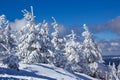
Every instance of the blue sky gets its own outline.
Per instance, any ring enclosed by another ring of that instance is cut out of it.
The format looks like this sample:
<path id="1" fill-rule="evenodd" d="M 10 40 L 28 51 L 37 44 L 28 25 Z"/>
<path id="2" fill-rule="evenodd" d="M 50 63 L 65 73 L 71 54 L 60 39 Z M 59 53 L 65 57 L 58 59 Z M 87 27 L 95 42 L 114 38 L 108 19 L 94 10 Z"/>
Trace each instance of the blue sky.
<path id="1" fill-rule="evenodd" d="M 34 8 L 34 13 L 36 17 L 36 22 L 40 22 L 44 19 L 46 19 L 48 22 L 52 20 L 51 17 L 54 16 L 60 24 L 62 24 L 68 28 L 72 26 L 82 27 L 80 26 L 85 23 L 89 26 L 90 29 L 96 29 L 95 26 L 98 25 L 102 25 L 99 27 L 106 27 L 105 24 L 111 20 L 116 18 L 116 17 L 120 16 L 120 0 L 0 0 L 0 15 L 3 14 L 5 14 L 6 15 L 8 20 L 13 21 L 17 18 L 19 19 L 23 18 L 23 13 L 22 15 L 21 10 L 26 9 L 30 10 L 30 6 L 33 6 Z M 110 40 L 115 39 L 120 39 L 119 32 L 117 31 L 112 27 L 111 26 L 109 30 L 101 29 L 100 32 L 96 32 L 94 33 L 97 38 L 100 39 Z"/>

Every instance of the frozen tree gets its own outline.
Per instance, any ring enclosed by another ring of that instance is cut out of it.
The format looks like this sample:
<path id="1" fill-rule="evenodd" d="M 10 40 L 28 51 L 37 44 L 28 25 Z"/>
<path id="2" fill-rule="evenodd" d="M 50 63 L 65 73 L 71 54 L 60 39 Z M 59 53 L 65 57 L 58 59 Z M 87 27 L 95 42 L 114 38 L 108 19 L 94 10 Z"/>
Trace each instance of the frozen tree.
<path id="1" fill-rule="evenodd" d="M 83 41 L 84 49 L 84 54 L 85 54 L 87 59 L 89 63 L 96 62 L 103 63 L 103 62 L 102 58 L 101 53 L 97 45 L 94 41 L 92 35 L 89 31 L 87 26 L 84 24 L 84 28 L 85 30 L 82 34 L 82 36 L 86 39 Z"/>
<path id="2" fill-rule="evenodd" d="M 0 47 L 1 53 L 8 54 L 9 52 L 8 51 L 12 52 L 12 50 L 15 50 L 16 44 L 16 40 L 14 34 L 12 32 L 10 25 L 9 26 L 9 21 L 6 19 L 5 15 L 1 15 L 3 16 L 0 16 Z"/>
<path id="3" fill-rule="evenodd" d="M 27 58 L 32 58 L 28 56 L 30 56 L 34 53 L 36 52 L 36 53 L 38 52 L 33 50 L 36 50 L 36 46 L 35 48 L 37 40 L 36 39 L 36 33 L 35 29 L 34 25 L 35 27 L 34 20 L 34 16 L 32 10 L 32 6 L 31 8 L 31 12 L 29 12 L 26 10 L 21 11 L 24 13 L 24 19 L 26 19 L 27 23 L 24 27 L 21 32 L 22 32 L 22 35 L 19 39 L 18 49 L 17 53 L 20 57 L 21 59 L 25 59 L 23 60 L 27 63 L 31 62 L 30 63 L 32 62 L 28 60 L 32 60 Z"/>
<path id="4" fill-rule="evenodd" d="M 51 41 L 51 39 L 49 35 L 49 27 L 48 23 L 44 20 L 42 24 L 41 23 L 40 33 L 39 31 L 39 36 L 40 40 L 39 38 L 40 42 L 41 40 L 42 46 L 40 50 L 42 54 L 43 52 L 43 56 L 46 57 L 46 58 L 48 62 L 48 63 L 52 63 L 53 61 L 54 54 L 53 53 L 53 47 Z"/>
<path id="5" fill-rule="evenodd" d="M 64 45 L 65 43 L 63 38 L 61 37 L 60 36 L 59 28 L 60 26 L 56 21 L 54 17 L 52 17 L 54 21 L 52 24 L 53 27 L 55 31 L 51 33 L 53 34 L 52 35 L 53 37 L 51 41 L 54 47 L 54 51 L 53 49 L 54 55 L 54 60 L 53 61 L 54 65 L 58 66 L 59 67 L 64 67 L 66 62 L 66 59 L 63 53 L 64 53 Z"/>
<path id="6" fill-rule="evenodd" d="M 53 21 L 52 25 L 55 31 L 53 32 L 52 33 L 53 39 L 51 40 L 56 50 L 59 50 L 64 48 L 64 45 L 61 43 L 63 43 L 63 39 L 60 37 L 59 28 L 60 27 L 57 23 L 55 19 L 53 17 L 54 23 Z"/>
<path id="7" fill-rule="evenodd" d="M 5 51 L 6 51 L 5 47 L 3 46 L 6 42 L 5 41 L 4 29 L 8 24 L 8 22 L 5 16 L 6 15 L 1 15 L 0 18 L 0 52 L 1 50 L 0 54 L 3 55 L 7 54 L 6 53 Z"/>
<path id="8" fill-rule="evenodd" d="M 16 38 L 11 29 L 10 25 L 8 24 L 5 29 L 4 33 L 5 37 L 6 46 L 10 51 L 11 49 L 11 51 L 16 49 L 17 43 Z"/>
<path id="9" fill-rule="evenodd" d="M 82 46 L 77 40 L 76 41 L 77 37 L 73 30 L 71 31 L 72 33 L 68 35 L 67 34 L 68 40 L 66 41 L 65 48 L 65 54 L 67 58 L 67 61 L 66 68 L 70 69 L 68 68 L 70 68 L 74 71 L 81 71 L 81 69 L 80 64 L 81 64 L 81 67 L 83 63 L 80 63 L 82 61 L 83 58 L 84 60 L 84 56 L 82 55 L 83 56 L 79 56 L 82 54 L 81 51 Z"/>
<path id="10" fill-rule="evenodd" d="M 106 69 L 107 67 L 102 64 L 103 62 L 103 61 L 100 50 L 99 49 L 93 38 L 92 34 L 89 32 L 88 28 L 85 24 L 83 25 L 85 30 L 82 34 L 83 37 L 85 38 L 83 42 L 83 52 L 87 61 L 88 65 L 88 73 L 87 74 L 91 76 L 97 77 L 103 79 L 101 78 L 105 78 L 106 72 L 104 72 L 109 70 Z M 104 71 L 103 69 L 105 68 L 106 70 Z"/>
<path id="11" fill-rule="evenodd" d="M 24 45 L 20 47 L 23 47 L 24 51 L 22 52 L 25 56 L 24 62 L 27 63 L 38 63 L 43 61 L 40 59 L 42 59 L 40 54 L 40 50 L 41 46 L 40 41 L 39 42 L 37 38 L 38 34 L 37 32 L 36 34 L 36 31 L 34 27 L 35 26 L 31 26 L 30 31 L 27 35 L 26 33 L 27 38 L 19 45 L 23 45 L 22 44 Z M 26 53 L 24 53 L 25 50 Z"/>
<path id="12" fill-rule="evenodd" d="M 45 22 L 45 21 L 41 24 L 36 25 L 34 21 L 34 19 L 33 10 L 31 6 L 31 12 L 29 12 L 26 10 L 22 11 L 24 12 L 24 16 L 26 17 L 24 17 L 27 21 L 27 25 L 26 23 L 25 28 L 23 28 L 22 32 L 22 36 L 20 38 L 18 48 L 18 54 L 25 64 L 26 63 L 40 63 L 40 62 L 44 63 L 48 63 L 50 58 L 50 54 L 48 49 L 50 49 L 50 39 L 48 33 L 48 23 Z"/>
<path id="13" fill-rule="evenodd" d="M 120 63 L 117 67 L 117 75 L 120 80 Z"/>
<path id="14" fill-rule="evenodd" d="M 36 38 L 37 34 L 35 28 L 34 17 L 33 13 L 33 9 L 31 6 L 31 12 L 27 11 L 26 9 L 22 11 L 24 14 L 24 19 L 26 19 L 27 23 L 24 27 L 21 32 L 22 32 L 22 35 L 19 39 L 18 49 L 17 54 L 21 57 L 19 58 L 23 59 L 23 62 L 26 63 L 34 63 L 39 62 L 38 58 L 39 59 L 38 53 L 39 53 L 38 49 L 39 51 L 39 43 Z"/>
<path id="15" fill-rule="evenodd" d="M 117 75 L 117 71 L 115 65 L 115 64 L 114 62 L 111 69 L 112 77 L 113 75 L 112 80 L 119 80 Z"/>
<path id="16" fill-rule="evenodd" d="M 80 43 L 78 43 L 74 40 L 76 40 L 76 35 L 73 30 L 71 31 L 72 33 L 66 36 L 69 38 L 67 42 L 66 41 L 65 49 L 66 53 L 65 53 L 67 57 L 69 62 L 73 62 L 71 61 L 75 62 L 73 61 L 78 62 L 79 58 L 78 53 L 77 55 L 77 51 L 76 51 L 79 44 Z"/>
<path id="17" fill-rule="evenodd" d="M 12 32 L 11 28 L 9 24 L 9 22 L 6 18 L 5 15 L 1 15 L 3 16 L 0 16 L 0 49 L 1 53 L 4 53 L 1 55 L 3 59 L 2 58 L 2 63 L 5 65 L 7 65 L 7 67 L 19 70 L 18 68 L 19 66 L 18 62 L 18 58 L 15 54 L 16 40 L 15 42 L 14 34 Z"/>

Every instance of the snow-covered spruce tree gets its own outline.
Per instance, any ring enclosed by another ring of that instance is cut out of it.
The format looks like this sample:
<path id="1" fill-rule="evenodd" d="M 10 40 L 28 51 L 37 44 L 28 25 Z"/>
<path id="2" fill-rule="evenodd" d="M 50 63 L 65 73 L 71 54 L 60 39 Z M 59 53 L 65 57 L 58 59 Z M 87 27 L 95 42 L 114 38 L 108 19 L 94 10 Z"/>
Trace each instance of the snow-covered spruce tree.
<path id="1" fill-rule="evenodd" d="M 54 52 L 54 57 L 53 64 L 58 67 L 65 67 L 66 61 L 66 59 L 64 53 L 63 55 L 64 51 L 65 45 L 64 47 L 65 42 L 63 38 L 61 37 L 60 36 L 59 28 L 60 26 L 56 21 L 54 17 L 51 18 L 55 21 L 52 23 L 52 25 L 55 31 L 53 32 L 52 33 L 52 37 L 53 37 L 51 41 L 54 47 L 53 54 Z"/>
<path id="2" fill-rule="evenodd" d="M 31 26 L 32 28 L 34 24 L 33 21 L 34 21 L 34 17 L 31 13 L 26 10 L 21 11 L 24 13 L 24 18 L 27 22 L 23 29 L 22 31 L 21 29 L 21 33 L 22 35 L 19 39 L 18 48 L 18 52 L 17 50 L 18 57 L 19 55 L 21 59 L 27 58 L 26 57 L 30 54 L 28 54 L 30 51 L 29 52 L 27 48 L 29 47 L 29 41 L 30 43 L 29 39 L 30 37 L 29 36 L 30 32 L 33 32 L 31 31 L 30 31 L 30 27 L 32 30 Z M 34 29 L 35 28 L 33 28 L 33 29 Z"/>
<path id="3" fill-rule="evenodd" d="M 117 71 L 115 65 L 115 63 L 113 63 L 111 69 L 111 71 L 112 75 L 111 73 L 112 79 L 113 80 L 119 80 L 117 75 Z"/>
<path id="4" fill-rule="evenodd" d="M 83 47 L 84 51 L 83 51 L 87 60 L 89 67 L 90 71 L 88 75 L 95 77 L 99 79 L 104 79 L 107 80 L 105 79 L 110 80 L 118 80 L 118 78 L 116 74 L 116 71 L 114 63 L 113 66 L 107 66 L 103 64 L 103 60 L 99 49 L 97 45 L 94 41 L 92 35 L 89 31 L 87 26 L 85 24 L 84 27 L 85 30 L 82 34 L 83 37 L 85 37 L 85 40 L 83 42 Z"/>
<path id="5" fill-rule="evenodd" d="M 72 33 L 68 35 L 67 34 L 68 40 L 66 41 L 65 48 L 65 53 L 67 60 L 66 67 L 65 68 L 69 70 L 81 72 L 81 68 L 78 64 L 80 63 L 80 59 L 81 61 L 84 57 L 85 56 L 80 57 L 82 45 L 78 42 L 76 41 L 77 37 L 73 30 L 72 29 Z M 82 63 L 81 62 L 81 64 L 82 64 Z"/>
<path id="6" fill-rule="evenodd" d="M 19 39 L 19 41 L 17 55 L 21 57 L 19 58 L 25 63 L 35 63 L 40 61 L 39 58 L 40 60 L 39 55 L 39 47 L 40 43 L 38 42 L 36 37 L 37 35 L 37 33 L 35 29 L 34 17 L 35 17 L 33 14 L 33 10 L 31 6 L 31 12 L 29 12 L 26 10 L 21 11 L 24 13 L 24 18 L 27 22 L 23 29 L 22 31 L 21 29 L 22 35 Z"/>
<path id="7" fill-rule="evenodd" d="M 101 53 L 97 45 L 93 39 L 92 35 L 89 31 L 87 26 L 85 24 L 83 25 L 85 30 L 82 34 L 82 35 L 85 39 L 83 42 L 84 48 L 84 52 L 89 63 L 96 62 L 103 63 L 103 59 L 102 58 Z"/>
<path id="8" fill-rule="evenodd" d="M 42 24 L 41 25 L 40 31 L 39 34 L 39 40 L 41 41 L 41 45 L 42 45 L 40 49 L 40 53 L 41 52 L 43 57 L 47 60 L 47 63 L 52 63 L 53 61 L 54 54 L 53 53 L 53 47 L 51 41 L 51 39 L 49 35 L 49 27 L 48 23 L 44 20 Z"/>
<path id="9" fill-rule="evenodd" d="M 117 67 L 117 75 L 119 80 L 120 80 L 120 63 Z"/>
<path id="10" fill-rule="evenodd" d="M 6 44 L 6 42 L 4 32 L 4 28 L 8 25 L 8 21 L 5 16 L 6 15 L 1 15 L 0 18 L 0 52 L 1 50 L 0 55 L 4 55 L 8 54 L 5 46 Z"/>
<path id="11" fill-rule="evenodd" d="M 5 50 L 9 49 L 7 50 L 11 50 L 10 51 L 15 49 L 16 45 L 16 40 L 14 34 L 12 32 L 10 24 L 9 26 L 9 22 L 6 18 L 5 15 L 2 15 L 0 18 L 1 30 L 0 34 L 1 33 L 0 37 L 1 35 L 0 39 L 1 37 L 1 41 L 0 41 L 3 48 L 8 48 L 6 49 Z M 2 50 L 1 49 L 1 51 L 2 51 Z"/>
<path id="12" fill-rule="evenodd" d="M 87 26 L 84 24 L 84 28 L 85 30 L 82 34 L 82 35 L 85 39 L 83 42 L 83 49 L 84 49 L 83 53 L 84 53 L 88 63 L 90 71 L 89 75 L 96 77 L 96 76 L 100 78 L 101 77 L 102 77 L 101 75 L 103 74 L 99 72 L 104 72 L 105 74 L 105 71 L 101 70 L 103 69 L 98 66 L 99 65 L 104 68 L 106 67 L 101 63 L 103 63 L 103 59 L 102 58 L 101 53 L 97 45 L 94 41 L 92 35 L 89 31 Z M 104 79 L 105 77 L 103 75 Z M 100 74 L 97 74 L 98 73 Z"/>
<path id="13" fill-rule="evenodd" d="M 50 39 L 49 41 L 48 32 L 48 23 L 44 22 L 41 24 L 36 25 L 34 21 L 34 17 L 32 8 L 31 7 L 31 12 L 29 12 L 26 10 L 22 11 L 24 12 L 24 16 L 26 17 L 24 17 L 27 21 L 27 25 L 26 23 L 25 28 L 22 29 L 25 29 L 21 31 L 23 35 L 23 36 L 20 37 L 18 48 L 18 54 L 24 63 L 48 63 L 49 61 L 50 55 L 48 50 L 48 46 Z"/>
<path id="14" fill-rule="evenodd" d="M 19 69 L 18 58 L 15 54 L 15 50 L 16 44 L 14 36 L 12 33 L 11 26 L 10 28 L 9 22 L 6 18 L 5 15 L 1 15 L 3 16 L 0 16 L 0 28 L 1 26 L 0 30 L 1 28 L 0 37 L 0 49 L 2 53 L 5 53 L 0 56 L 0 57 L 4 58 L 2 60 L 2 62 L 5 66 L 6 64 L 8 68 L 11 68 L 19 70 L 18 67 Z"/>
<path id="15" fill-rule="evenodd" d="M 6 45 L 5 45 L 7 48 L 8 49 L 12 52 L 12 51 L 15 52 L 16 51 L 17 43 L 16 38 L 12 31 L 11 26 L 8 24 L 5 29 L 4 32 Z"/>

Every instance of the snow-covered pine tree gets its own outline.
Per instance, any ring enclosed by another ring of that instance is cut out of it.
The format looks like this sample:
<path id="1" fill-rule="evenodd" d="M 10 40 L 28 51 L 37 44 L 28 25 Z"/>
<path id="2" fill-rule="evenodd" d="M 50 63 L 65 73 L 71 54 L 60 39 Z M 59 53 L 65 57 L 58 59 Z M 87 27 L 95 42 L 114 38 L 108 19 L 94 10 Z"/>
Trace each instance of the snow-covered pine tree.
<path id="1" fill-rule="evenodd" d="M 12 31 L 11 26 L 8 24 L 5 29 L 4 31 L 5 39 L 6 44 L 5 45 L 7 48 L 8 49 L 12 52 L 12 51 L 15 52 L 16 51 L 17 43 L 16 38 Z"/>
<path id="2" fill-rule="evenodd" d="M 2 62 L 5 66 L 6 64 L 8 68 L 11 68 L 19 70 L 18 68 L 19 68 L 18 60 L 19 60 L 17 56 L 15 54 L 15 50 L 16 44 L 14 36 L 12 33 L 11 28 L 9 24 L 9 22 L 6 18 L 5 15 L 1 15 L 3 16 L 0 16 L 0 49 L 3 54 L 0 55 L 1 59 L 2 57 Z"/>
<path id="3" fill-rule="evenodd" d="M 40 41 L 39 42 L 37 38 L 38 34 L 36 31 L 34 26 L 33 25 L 31 26 L 29 31 L 31 31 L 27 34 L 25 35 L 29 36 L 25 39 L 25 44 L 23 44 L 27 46 L 24 46 L 25 49 L 27 53 L 25 54 L 26 56 L 24 60 L 25 63 L 37 63 L 42 62 L 41 53 L 40 55 L 40 50 L 41 46 Z"/>
<path id="4" fill-rule="evenodd" d="M 8 53 L 5 46 L 6 42 L 5 40 L 4 29 L 8 24 L 8 20 L 7 20 L 5 15 L 1 15 L 0 18 L 0 52 L 1 50 L 0 55 L 4 55 L 8 54 Z"/>
<path id="5" fill-rule="evenodd" d="M 115 63 L 112 64 L 111 72 L 113 77 L 112 76 L 112 80 L 119 80 L 117 75 L 117 71 L 115 65 Z"/>
<path id="6" fill-rule="evenodd" d="M 65 54 L 67 58 L 66 69 L 71 69 L 73 71 L 81 71 L 81 67 L 77 64 L 80 62 L 80 56 L 79 56 L 81 51 L 80 50 L 82 46 L 81 45 L 76 39 L 77 39 L 77 37 L 73 30 L 71 31 L 72 33 L 68 35 L 67 34 L 68 40 L 66 41 L 65 48 Z M 82 57 L 81 56 L 81 58 L 82 58 Z M 82 63 L 81 62 L 81 64 L 82 64 Z"/>
<path id="7" fill-rule="evenodd" d="M 22 35 L 19 39 L 18 49 L 17 54 L 21 57 L 19 58 L 23 59 L 23 62 L 28 63 L 34 63 L 39 62 L 39 57 L 38 52 L 39 54 L 38 50 L 39 50 L 37 45 L 41 45 L 40 44 L 37 40 L 36 38 L 37 34 L 35 28 L 34 18 L 35 16 L 33 14 L 33 9 L 31 6 L 31 12 L 27 11 L 26 9 L 22 11 L 24 14 L 24 18 L 27 22 L 27 23 L 24 27 L 21 32 L 22 32 Z"/>
<path id="8" fill-rule="evenodd" d="M 18 54 L 25 64 L 26 63 L 47 63 L 49 62 L 50 54 L 48 50 L 48 47 L 49 49 L 51 45 L 49 44 L 50 40 L 48 33 L 48 23 L 45 22 L 45 21 L 41 24 L 36 25 L 34 21 L 33 8 L 31 8 L 31 12 L 29 12 L 26 10 L 22 11 L 24 12 L 24 17 L 27 21 L 27 23 L 21 32 L 22 32 L 23 35 L 20 38 L 18 48 Z M 37 30 L 39 29 L 40 31 Z"/>
<path id="9" fill-rule="evenodd" d="M 91 71 L 90 72 L 88 71 L 90 73 L 86 73 L 92 76 L 96 77 L 96 76 L 101 78 L 105 78 L 106 77 L 101 75 L 103 74 L 100 72 L 104 72 L 105 75 L 105 71 L 104 71 L 101 69 L 106 67 L 102 64 L 103 62 L 103 61 L 100 50 L 99 49 L 93 38 L 92 34 L 90 33 L 87 26 L 86 25 L 85 23 L 83 26 L 85 30 L 82 34 L 82 35 L 85 39 L 83 42 L 83 51 L 84 49 L 83 53 L 84 53 L 89 67 L 88 68 L 90 69 L 87 69 Z M 99 67 L 100 65 L 102 67 Z M 98 64 L 99 66 L 97 66 Z"/>
<path id="10" fill-rule="evenodd" d="M 119 80 L 120 80 L 120 63 L 117 67 L 117 75 Z"/>
<path id="11" fill-rule="evenodd" d="M 63 55 L 64 51 L 65 45 L 64 47 L 65 41 L 64 40 L 60 35 L 59 28 L 60 26 L 56 21 L 54 17 L 52 17 L 52 18 L 54 22 L 53 21 L 52 25 L 55 31 L 53 32 L 52 33 L 52 37 L 53 37 L 51 41 L 53 45 L 54 49 L 53 51 L 54 55 L 54 57 L 53 64 L 58 67 L 64 67 L 66 63 L 66 59 L 64 53 Z"/>
<path id="12" fill-rule="evenodd" d="M 39 54 L 38 50 L 40 49 L 36 48 L 37 47 L 35 46 L 40 44 L 38 43 L 36 38 L 37 34 L 35 28 L 34 18 L 35 16 L 33 14 L 33 9 L 31 5 L 31 12 L 27 11 L 26 9 L 22 11 L 24 14 L 24 18 L 27 22 L 27 23 L 24 27 L 21 32 L 22 32 L 22 36 L 19 38 L 18 51 L 17 52 L 19 53 L 17 53 L 20 57 L 24 63 L 34 63 L 39 62 L 39 57 L 38 52 Z"/>
<path id="13" fill-rule="evenodd" d="M 54 48 L 50 45 L 52 45 L 50 36 L 49 35 L 49 25 L 48 24 L 44 19 L 43 23 L 36 25 L 35 28 L 36 29 L 38 33 L 37 34 L 37 40 L 39 43 L 39 47 L 40 61 L 43 63 L 52 63 L 53 59 L 54 56 L 52 51 L 53 49 Z"/>
<path id="14" fill-rule="evenodd" d="M 52 63 L 53 61 L 54 54 L 53 53 L 53 47 L 51 42 L 51 38 L 49 34 L 49 25 L 44 19 L 43 22 L 41 25 L 41 26 L 39 34 L 39 39 L 41 42 L 42 47 L 40 48 L 40 52 L 41 52 L 43 57 L 46 58 L 46 59 L 48 63 Z"/>
<path id="15" fill-rule="evenodd" d="M 18 48 L 17 54 L 21 57 L 19 58 L 23 58 L 23 59 L 30 54 L 27 54 L 30 52 L 26 49 L 29 47 L 29 39 L 28 41 L 30 32 L 33 32 L 31 31 L 30 31 L 30 27 L 32 30 L 31 26 L 32 28 L 34 24 L 34 22 L 33 24 L 34 19 L 33 15 L 25 9 L 26 10 L 21 11 L 24 13 L 24 18 L 27 22 L 28 23 L 24 26 L 23 30 L 21 30 L 22 35 L 19 39 Z M 35 28 L 33 28 L 33 29 L 34 29 Z"/>
<path id="16" fill-rule="evenodd" d="M 85 54 L 87 59 L 89 63 L 98 62 L 99 63 L 103 63 L 103 61 L 100 50 L 99 49 L 93 38 L 91 33 L 89 31 L 87 26 L 86 25 L 85 23 L 84 25 L 83 25 L 85 30 L 82 34 L 82 35 L 85 39 L 83 42 L 84 50 L 84 54 Z"/>

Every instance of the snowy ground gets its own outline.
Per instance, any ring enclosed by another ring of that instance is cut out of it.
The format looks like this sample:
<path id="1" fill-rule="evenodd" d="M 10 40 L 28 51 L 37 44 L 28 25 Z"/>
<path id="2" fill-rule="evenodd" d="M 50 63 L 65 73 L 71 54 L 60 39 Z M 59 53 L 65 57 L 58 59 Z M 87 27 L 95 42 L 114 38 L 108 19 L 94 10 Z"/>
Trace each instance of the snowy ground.
<path id="1" fill-rule="evenodd" d="M 32 65 L 26 64 L 20 64 L 20 71 L 12 70 L 14 69 L 9 69 L 5 68 L 5 65 L 4 67 L 1 63 L 0 66 L 0 80 L 96 80 L 84 74 L 80 73 L 73 74 L 63 69 L 52 66 L 54 65 L 46 64 L 36 64 Z"/>

